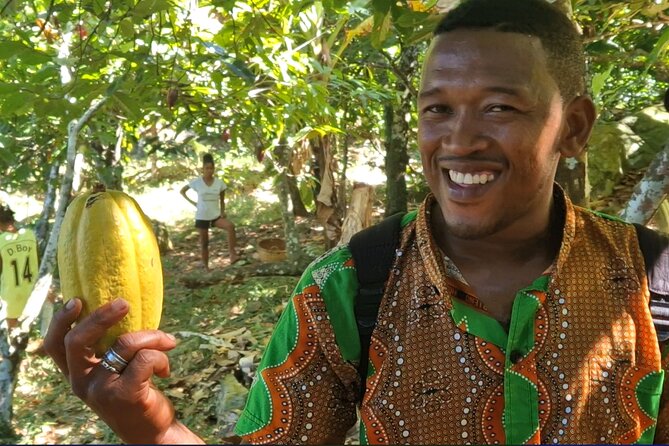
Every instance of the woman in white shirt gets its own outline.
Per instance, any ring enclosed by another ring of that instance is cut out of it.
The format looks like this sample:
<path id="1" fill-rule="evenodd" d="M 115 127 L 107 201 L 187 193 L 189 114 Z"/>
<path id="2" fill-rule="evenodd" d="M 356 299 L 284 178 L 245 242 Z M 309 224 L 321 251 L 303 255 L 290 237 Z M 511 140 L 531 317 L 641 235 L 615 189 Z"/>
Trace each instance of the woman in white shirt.
<path id="1" fill-rule="evenodd" d="M 240 259 L 236 246 L 235 226 L 225 215 L 225 194 L 226 184 L 220 179 L 214 177 L 215 167 L 212 155 L 208 153 L 203 156 L 202 163 L 202 176 L 194 179 L 187 185 L 182 188 L 180 192 L 185 199 L 196 206 L 195 226 L 198 230 L 203 264 L 205 269 L 209 271 L 209 228 L 217 227 L 223 229 L 227 232 L 228 239 L 230 264 L 234 263 Z M 192 188 L 197 194 L 197 202 L 191 199 L 186 192 Z"/>

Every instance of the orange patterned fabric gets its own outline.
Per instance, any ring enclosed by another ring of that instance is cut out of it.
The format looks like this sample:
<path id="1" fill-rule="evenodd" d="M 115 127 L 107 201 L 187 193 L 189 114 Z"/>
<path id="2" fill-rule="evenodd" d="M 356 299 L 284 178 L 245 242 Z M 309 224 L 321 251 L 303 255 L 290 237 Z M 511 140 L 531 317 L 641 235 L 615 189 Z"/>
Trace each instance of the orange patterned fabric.
<path id="1" fill-rule="evenodd" d="M 563 244 L 552 268 L 530 286 L 518 292 L 508 331 L 487 314 L 467 285 L 448 272 L 445 261 L 432 236 L 428 223 L 432 197 L 423 202 L 416 218 L 404 228 L 400 248 L 388 282 L 370 348 L 370 371 L 365 396 L 360 409 L 362 443 L 383 444 L 618 443 L 647 442 L 653 439 L 663 375 L 658 344 L 648 306 L 649 295 L 643 262 L 633 227 L 572 206 L 567 198 L 558 193 L 557 200 L 565 215 Z M 350 289 L 339 293 L 351 279 L 350 256 L 343 247 L 314 263 L 305 287 L 298 286 L 289 309 L 295 319 L 295 337 L 272 337 L 266 357 L 279 350 L 288 352 L 263 361 L 260 373 L 237 431 L 250 443 L 293 443 L 342 442 L 345 431 L 354 423 L 357 386 L 354 354 L 348 343 L 354 335 L 355 322 L 332 321 L 337 311 L 353 306 Z M 658 438 L 666 429 L 660 425 Z"/>

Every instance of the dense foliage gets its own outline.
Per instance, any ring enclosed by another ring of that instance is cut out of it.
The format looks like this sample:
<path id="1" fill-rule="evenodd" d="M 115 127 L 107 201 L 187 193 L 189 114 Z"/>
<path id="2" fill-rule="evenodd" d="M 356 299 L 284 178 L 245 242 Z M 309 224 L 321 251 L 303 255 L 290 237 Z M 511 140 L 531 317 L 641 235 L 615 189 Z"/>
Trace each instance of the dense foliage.
<path id="1" fill-rule="evenodd" d="M 252 151 L 262 161 L 282 141 L 295 148 L 303 138 L 346 134 L 348 144 L 376 143 L 384 138 L 384 105 L 400 103 L 400 93 L 391 88 L 399 78 L 415 85 L 415 73 L 403 73 L 397 68 L 401 49 L 415 43 L 423 44 L 439 13 L 456 2 L 317 1 L 135 0 L 60 2 L 41 0 L 22 2 L 8 0 L 0 9 L 0 169 L 5 190 L 32 188 L 35 193 L 43 193 L 50 165 L 63 161 L 68 122 L 80 116 L 97 97 L 110 96 L 107 105 L 92 119 L 80 151 L 102 180 L 117 176 L 131 156 L 140 157 L 153 153 L 168 159 L 193 157 L 195 141 L 222 154 L 228 150 Z M 574 13 L 586 36 L 591 63 L 592 89 L 606 119 L 616 119 L 657 101 L 669 82 L 667 0 L 635 1 L 574 0 Z M 299 173 L 309 176 L 309 162 Z"/>

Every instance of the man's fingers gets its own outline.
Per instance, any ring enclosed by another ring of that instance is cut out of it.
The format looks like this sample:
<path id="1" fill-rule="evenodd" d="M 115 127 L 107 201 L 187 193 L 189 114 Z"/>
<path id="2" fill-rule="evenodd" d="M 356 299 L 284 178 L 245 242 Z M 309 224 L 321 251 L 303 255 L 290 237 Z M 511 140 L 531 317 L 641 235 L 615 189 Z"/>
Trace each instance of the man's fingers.
<path id="1" fill-rule="evenodd" d="M 103 337 L 107 330 L 122 319 L 128 312 L 129 308 L 128 303 L 124 300 L 119 298 L 98 308 L 87 317 L 82 320 L 65 335 L 65 348 L 67 352 L 67 366 L 69 370 L 70 377 L 74 379 L 80 376 L 86 375 L 91 365 L 91 360 L 94 345 Z"/>
<path id="2" fill-rule="evenodd" d="M 176 341 L 173 336 L 159 330 L 145 330 L 143 331 L 128 333 L 124 334 L 118 338 L 112 347 L 115 352 L 128 362 L 132 360 L 138 352 L 145 349 L 149 350 L 168 351 L 172 349 L 176 346 Z"/>
<path id="3" fill-rule="evenodd" d="M 125 370 L 123 372 L 123 377 L 130 388 L 138 388 L 143 383 L 149 380 L 154 375 L 164 378 L 169 376 L 170 371 L 169 360 L 167 356 L 164 352 L 155 350 L 140 350 L 136 355 Z"/>
<path id="4" fill-rule="evenodd" d="M 147 330 L 137 332 L 127 333 L 120 336 L 111 347 L 116 354 L 130 364 L 122 373 L 125 378 L 128 369 L 138 361 L 142 363 L 143 354 L 147 351 L 154 351 L 161 352 L 170 350 L 176 346 L 176 341 L 174 337 L 159 330 Z M 154 366 L 150 365 L 149 367 L 148 375 L 150 378 Z M 99 368 L 108 373 L 101 364 Z M 147 367 L 147 364 L 143 364 L 142 367 Z M 167 372 L 170 370 L 168 366 Z"/>
<path id="5" fill-rule="evenodd" d="M 80 313 L 82 306 L 80 299 L 70 299 L 62 309 L 55 313 L 51 322 L 46 336 L 44 340 L 44 347 L 46 352 L 54 361 L 65 376 L 69 375 L 64 339 L 66 335 L 70 330 L 72 325 Z"/>

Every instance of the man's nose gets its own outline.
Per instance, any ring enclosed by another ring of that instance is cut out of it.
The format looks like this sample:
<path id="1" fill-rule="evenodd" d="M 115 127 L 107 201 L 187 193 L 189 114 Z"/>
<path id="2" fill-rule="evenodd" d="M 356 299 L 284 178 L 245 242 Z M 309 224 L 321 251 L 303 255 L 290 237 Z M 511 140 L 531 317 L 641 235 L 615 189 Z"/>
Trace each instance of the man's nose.
<path id="1" fill-rule="evenodd" d="M 446 127 L 441 139 L 442 148 L 455 155 L 466 155 L 470 153 L 482 150 L 486 147 L 487 141 L 482 123 L 474 113 L 468 112 L 463 112 L 455 115 L 450 121 Z"/>

